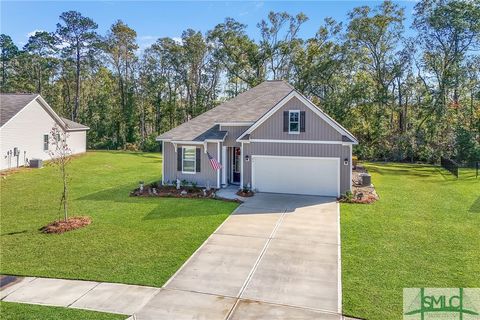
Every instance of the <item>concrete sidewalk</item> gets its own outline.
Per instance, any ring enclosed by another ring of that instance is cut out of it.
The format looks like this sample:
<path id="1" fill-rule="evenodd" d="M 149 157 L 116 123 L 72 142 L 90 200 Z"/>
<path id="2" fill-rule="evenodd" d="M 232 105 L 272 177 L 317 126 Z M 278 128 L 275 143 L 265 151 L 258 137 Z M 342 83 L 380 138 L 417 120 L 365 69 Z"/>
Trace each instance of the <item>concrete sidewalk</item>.
<path id="1" fill-rule="evenodd" d="M 42 278 L 28 277 L 1 276 L 0 298 L 2 301 L 55 306 L 74 308 L 120 314 L 132 315 L 144 306 L 161 288 L 121 284 L 87 281 Z"/>

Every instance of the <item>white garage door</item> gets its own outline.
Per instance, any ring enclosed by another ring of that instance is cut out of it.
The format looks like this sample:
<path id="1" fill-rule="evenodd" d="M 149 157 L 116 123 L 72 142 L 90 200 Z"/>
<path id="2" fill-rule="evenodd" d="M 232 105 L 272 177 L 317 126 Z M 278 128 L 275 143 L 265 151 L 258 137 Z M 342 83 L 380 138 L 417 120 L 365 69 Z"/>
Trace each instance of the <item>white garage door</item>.
<path id="1" fill-rule="evenodd" d="M 286 193 L 312 195 L 335 196 L 339 196 L 340 185 L 339 162 L 339 158 L 282 157 L 280 156 L 252 156 L 252 187 L 260 192 Z"/>

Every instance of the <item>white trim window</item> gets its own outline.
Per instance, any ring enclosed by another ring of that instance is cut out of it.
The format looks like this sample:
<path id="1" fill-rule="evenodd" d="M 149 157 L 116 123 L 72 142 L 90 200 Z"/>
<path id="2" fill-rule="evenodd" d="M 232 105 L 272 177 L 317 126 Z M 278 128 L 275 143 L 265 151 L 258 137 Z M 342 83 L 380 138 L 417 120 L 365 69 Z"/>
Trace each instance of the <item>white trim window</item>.
<path id="1" fill-rule="evenodd" d="M 298 134 L 300 131 L 300 111 L 296 110 L 293 110 L 289 111 L 289 133 L 292 134 Z"/>
<path id="2" fill-rule="evenodd" d="M 195 174 L 196 172 L 196 147 L 191 147 L 185 146 L 187 147 L 182 147 L 182 173 L 189 174 Z"/>
<path id="3" fill-rule="evenodd" d="M 48 151 L 49 149 L 49 136 L 48 134 L 44 134 L 43 137 L 43 149 L 44 151 Z"/>

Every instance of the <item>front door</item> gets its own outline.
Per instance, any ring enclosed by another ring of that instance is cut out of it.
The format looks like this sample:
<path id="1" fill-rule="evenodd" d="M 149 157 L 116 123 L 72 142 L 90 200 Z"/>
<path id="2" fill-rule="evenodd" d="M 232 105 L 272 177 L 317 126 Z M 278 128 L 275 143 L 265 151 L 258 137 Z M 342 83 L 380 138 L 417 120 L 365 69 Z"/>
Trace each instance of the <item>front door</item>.
<path id="1" fill-rule="evenodd" d="M 232 182 L 235 183 L 240 183 L 240 171 L 241 163 L 240 165 L 241 157 L 241 152 L 240 148 L 236 147 L 232 148 Z"/>

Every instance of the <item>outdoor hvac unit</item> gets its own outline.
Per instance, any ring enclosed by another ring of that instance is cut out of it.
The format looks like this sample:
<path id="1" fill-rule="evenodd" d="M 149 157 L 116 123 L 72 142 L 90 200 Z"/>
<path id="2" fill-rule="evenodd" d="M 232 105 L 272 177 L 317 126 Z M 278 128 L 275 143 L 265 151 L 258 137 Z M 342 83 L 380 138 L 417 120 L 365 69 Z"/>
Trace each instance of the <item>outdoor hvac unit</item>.
<path id="1" fill-rule="evenodd" d="M 367 173 L 362 173 L 361 175 L 360 173 L 361 181 L 361 185 L 364 186 L 370 186 L 371 184 L 371 176 Z"/>
<path id="2" fill-rule="evenodd" d="M 33 168 L 42 168 L 43 164 L 43 163 L 42 159 L 31 159 L 30 162 L 30 167 Z"/>

